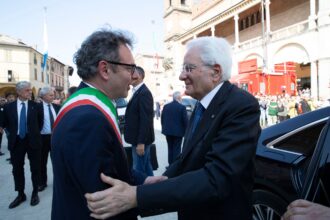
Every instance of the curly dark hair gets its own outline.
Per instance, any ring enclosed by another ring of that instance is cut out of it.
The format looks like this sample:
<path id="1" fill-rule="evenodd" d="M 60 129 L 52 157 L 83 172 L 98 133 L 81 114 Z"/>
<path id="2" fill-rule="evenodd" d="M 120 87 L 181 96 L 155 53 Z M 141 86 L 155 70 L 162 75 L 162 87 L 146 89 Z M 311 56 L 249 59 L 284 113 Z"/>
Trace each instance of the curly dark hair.
<path id="1" fill-rule="evenodd" d="M 97 74 L 97 68 L 98 64 L 102 59 L 116 61 L 114 62 L 119 62 L 119 54 L 118 50 L 120 45 L 126 45 L 132 48 L 133 40 L 132 33 L 116 30 L 101 29 L 101 30 L 95 32 L 88 37 L 82 44 L 80 49 L 75 53 L 74 57 L 74 61 L 77 66 L 77 73 L 84 81 L 93 77 Z"/>

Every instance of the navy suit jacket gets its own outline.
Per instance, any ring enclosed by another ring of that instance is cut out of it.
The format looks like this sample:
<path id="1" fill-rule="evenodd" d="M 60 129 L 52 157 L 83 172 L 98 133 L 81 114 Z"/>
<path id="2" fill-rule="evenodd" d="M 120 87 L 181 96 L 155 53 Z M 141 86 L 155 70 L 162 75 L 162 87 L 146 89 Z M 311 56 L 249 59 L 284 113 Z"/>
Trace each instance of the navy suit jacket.
<path id="1" fill-rule="evenodd" d="M 106 189 L 110 186 L 101 181 L 100 174 L 102 173 L 129 183 L 135 185 L 144 182 L 145 176 L 131 175 L 125 151 L 122 145 L 117 138 L 115 132 L 102 112 L 95 107 L 90 105 L 82 105 L 72 109 L 66 113 L 53 130 L 51 145 L 52 149 L 51 154 L 54 175 L 53 192 L 52 215 L 52 220 L 73 219 L 90 219 L 90 212 L 87 207 L 87 202 L 83 194 L 90 192 L 94 192 Z M 131 210 L 110 219 L 136 219 L 137 214 L 135 210 Z M 82 83 L 79 88 L 86 87 L 86 85 Z"/>
<path id="2" fill-rule="evenodd" d="M 259 119 L 260 113 L 258 101 L 251 95 L 226 81 L 219 90 L 202 116 L 197 132 L 191 139 L 184 142 L 182 153 L 174 163 L 170 165 L 164 175 L 169 176 L 168 180 L 159 183 L 137 187 L 137 202 L 140 209 L 155 209 L 162 208 L 168 211 L 178 211 L 179 220 L 185 219 L 189 220 L 195 219 L 247 220 L 252 219 L 252 192 L 254 180 L 254 162 L 256 147 L 260 131 Z"/>
<path id="3" fill-rule="evenodd" d="M 165 135 L 169 135 L 178 137 L 182 137 L 184 136 L 188 120 L 187 113 L 185 106 L 179 103 L 179 102 L 175 100 L 165 105 L 162 112 L 161 117 L 162 133 Z"/>
<path id="4" fill-rule="evenodd" d="M 154 115 L 153 106 L 153 99 L 152 95 L 150 91 L 144 83 L 134 94 L 130 101 L 128 103 L 125 114 L 125 122 L 124 133 L 125 141 L 133 145 L 142 144 L 148 145 L 154 143 L 154 132 L 153 119 Z"/>
<path id="5" fill-rule="evenodd" d="M 43 120 L 41 115 L 39 109 L 34 101 L 28 101 L 27 120 L 27 135 L 30 147 L 36 149 L 41 147 L 41 143 L 40 128 Z M 14 148 L 16 143 L 18 130 L 18 120 L 17 105 L 17 101 L 9 103 L 4 106 L 3 117 L 1 121 L 1 127 L 6 128 L 8 132 L 8 149 L 10 150 Z"/>
<path id="6" fill-rule="evenodd" d="M 43 102 L 39 103 L 38 104 L 39 109 L 40 107 L 40 112 L 42 119 L 44 119 L 44 115 Z M 58 113 L 61 107 L 62 106 L 52 103 L 51 104 L 54 109 L 56 114 Z M 44 120 L 42 120 L 42 123 L 40 129 L 41 131 L 44 125 L 43 122 L 44 124 Z"/>

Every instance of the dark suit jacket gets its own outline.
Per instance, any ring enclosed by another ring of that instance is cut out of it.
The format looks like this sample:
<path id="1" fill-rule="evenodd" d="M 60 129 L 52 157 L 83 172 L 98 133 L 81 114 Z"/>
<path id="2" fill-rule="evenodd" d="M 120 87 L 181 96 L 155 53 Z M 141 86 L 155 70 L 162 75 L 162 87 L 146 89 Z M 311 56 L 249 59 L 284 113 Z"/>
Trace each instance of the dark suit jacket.
<path id="1" fill-rule="evenodd" d="M 51 154 L 54 176 L 53 189 L 52 220 L 79 219 L 89 219 L 90 212 L 87 207 L 87 202 L 83 194 L 90 192 L 94 192 L 107 189 L 109 186 L 101 181 L 100 176 L 101 172 L 112 177 L 122 180 L 131 184 L 141 184 L 145 177 L 138 179 L 142 176 L 131 176 L 124 148 L 117 138 L 115 132 L 102 112 L 93 106 L 87 105 L 83 105 L 72 109 L 66 113 L 53 130 L 51 145 L 52 149 Z M 131 210 L 110 219 L 136 219 L 136 210 Z M 86 85 L 82 83 L 79 88 L 86 87 Z"/>
<path id="2" fill-rule="evenodd" d="M 259 118 L 260 112 L 257 100 L 251 95 L 226 81 L 217 93 L 204 113 L 196 133 L 191 140 L 185 140 L 182 154 L 168 169 L 164 174 L 170 178 L 166 181 L 146 186 L 137 186 L 137 200 L 140 209 L 152 209 L 163 208 L 169 210 L 177 210 L 179 219 L 196 219 L 247 220 L 252 219 L 252 191 L 254 179 L 254 161 L 257 142 L 260 133 Z"/>
<path id="3" fill-rule="evenodd" d="M 44 115 L 43 102 L 39 103 L 38 104 L 39 109 L 40 107 L 40 112 L 42 119 L 44 119 Z M 56 113 L 56 115 L 59 111 L 61 107 L 62 106 L 53 103 L 51 104 L 54 109 Z M 42 120 L 42 124 L 41 125 L 40 130 L 42 130 L 44 123 L 43 125 L 44 121 L 45 120 Z"/>
<path id="4" fill-rule="evenodd" d="M 148 145 L 154 142 L 154 133 L 153 118 L 154 114 L 153 109 L 153 99 L 152 95 L 150 91 L 144 83 L 134 94 L 134 95 L 129 102 L 126 109 L 125 118 L 125 122 L 124 133 L 125 141 L 133 145 L 142 144 Z"/>
<path id="5" fill-rule="evenodd" d="M 174 101 L 171 102 L 165 105 L 162 112 L 161 117 L 162 133 L 165 135 L 169 135 L 179 137 L 183 137 L 184 135 L 188 120 L 187 113 L 185 106 L 174 100 Z"/>
<path id="6" fill-rule="evenodd" d="M 41 147 L 40 127 L 42 122 L 42 118 L 38 107 L 36 103 L 32 101 L 28 101 L 27 120 L 27 136 L 29 141 L 30 147 L 36 149 Z M 15 101 L 5 105 L 3 115 L 3 119 L 1 123 L 1 127 L 7 128 L 8 134 L 8 148 L 9 150 L 13 149 L 16 143 L 18 130 L 18 120 L 17 105 L 17 101 Z"/>

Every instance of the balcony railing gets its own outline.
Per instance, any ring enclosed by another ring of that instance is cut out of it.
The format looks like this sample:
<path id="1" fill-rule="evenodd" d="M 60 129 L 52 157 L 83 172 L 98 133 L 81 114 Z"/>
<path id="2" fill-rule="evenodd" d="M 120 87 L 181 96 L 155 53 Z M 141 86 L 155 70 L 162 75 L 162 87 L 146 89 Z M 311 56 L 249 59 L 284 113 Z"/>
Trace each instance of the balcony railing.
<path id="1" fill-rule="evenodd" d="M 297 35 L 298 35 L 307 31 L 308 29 L 308 20 L 283 28 L 271 33 L 271 40 L 274 41 Z"/>
<path id="2" fill-rule="evenodd" d="M 304 33 L 308 30 L 308 20 L 301 22 L 275 31 L 270 33 L 270 38 L 269 43 L 286 38 Z M 262 38 L 261 36 L 243 42 L 239 44 L 239 48 L 242 50 L 254 48 L 262 45 Z"/>

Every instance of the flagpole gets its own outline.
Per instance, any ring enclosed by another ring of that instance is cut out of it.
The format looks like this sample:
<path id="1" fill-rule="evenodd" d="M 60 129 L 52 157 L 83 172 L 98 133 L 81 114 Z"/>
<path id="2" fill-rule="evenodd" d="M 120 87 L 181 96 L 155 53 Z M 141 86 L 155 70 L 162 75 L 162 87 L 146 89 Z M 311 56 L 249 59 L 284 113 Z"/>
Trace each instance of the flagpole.
<path id="1" fill-rule="evenodd" d="M 45 73 L 46 71 L 48 55 L 48 41 L 47 24 L 47 19 L 46 21 L 47 15 L 47 7 L 44 7 L 44 17 L 43 34 L 43 60 L 42 73 Z"/>

